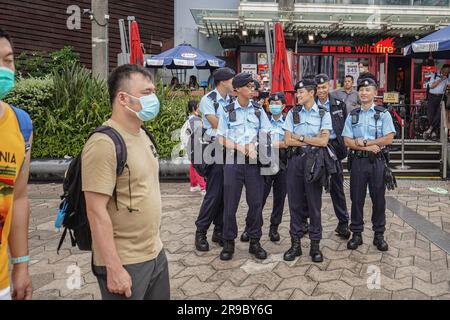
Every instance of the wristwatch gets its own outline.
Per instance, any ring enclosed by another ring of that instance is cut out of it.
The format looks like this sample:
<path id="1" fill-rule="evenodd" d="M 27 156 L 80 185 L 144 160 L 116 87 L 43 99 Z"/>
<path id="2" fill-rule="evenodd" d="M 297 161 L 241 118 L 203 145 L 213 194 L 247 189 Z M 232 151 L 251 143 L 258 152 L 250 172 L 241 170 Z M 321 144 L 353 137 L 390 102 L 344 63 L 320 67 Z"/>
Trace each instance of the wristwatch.
<path id="1" fill-rule="evenodd" d="M 303 144 L 304 140 L 305 137 L 303 135 L 301 136 L 300 137 L 300 142 L 302 142 Z"/>
<path id="2" fill-rule="evenodd" d="M 363 140 L 364 147 L 368 147 L 367 146 L 368 141 L 367 140 Z"/>

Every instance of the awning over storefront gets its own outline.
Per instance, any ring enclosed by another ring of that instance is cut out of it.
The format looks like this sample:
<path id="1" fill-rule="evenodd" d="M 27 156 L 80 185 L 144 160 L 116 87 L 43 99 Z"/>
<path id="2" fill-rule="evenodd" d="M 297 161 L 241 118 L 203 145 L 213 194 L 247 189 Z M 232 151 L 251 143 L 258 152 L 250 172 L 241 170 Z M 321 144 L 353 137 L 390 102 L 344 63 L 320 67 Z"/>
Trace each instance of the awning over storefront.
<path id="1" fill-rule="evenodd" d="M 208 36 L 222 37 L 235 35 L 260 34 L 264 33 L 264 21 L 273 23 L 282 22 L 284 27 L 284 31 L 287 36 L 291 35 L 311 34 L 320 35 L 324 38 L 334 34 L 362 35 L 371 36 L 381 35 L 386 36 L 422 36 L 439 29 L 450 24 L 450 7 L 385 6 L 355 5 L 335 5 L 316 3 L 296 3 L 294 11 L 280 11 L 277 3 L 266 3 L 242 2 L 238 9 L 233 10 L 209 9 L 191 9 L 192 14 L 198 26 L 200 32 Z"/>

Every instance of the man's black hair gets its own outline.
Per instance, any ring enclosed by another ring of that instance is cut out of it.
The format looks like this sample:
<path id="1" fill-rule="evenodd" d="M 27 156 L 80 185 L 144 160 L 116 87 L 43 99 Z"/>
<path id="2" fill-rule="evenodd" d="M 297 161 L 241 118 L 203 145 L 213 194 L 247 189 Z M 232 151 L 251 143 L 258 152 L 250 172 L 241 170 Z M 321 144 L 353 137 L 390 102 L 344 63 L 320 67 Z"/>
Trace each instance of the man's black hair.
<path id="1" fill-rule="evenodd" d="M 351 75 L 345 75 L 344 79 L 345 81 L 345 78 L 351 78 L 352 82 L 354 82 L 354 77 Z"/>
<path id="2" fill-rule="evenodd" d="M 131 75 L 136 73 L 141 74 L 146 78 L 153 82 L 151 73 L 143 67 L 138 65 L 132 64 L 125 64 L 113 70 L 109 76 L 108 81 L 108 86 L 110 97 L 111 106 L 112 106 L 116 97 L 118 92 L 123 84 L 123 82 L 127 80 L 131 80 Z"/>
<path id="3" fill-rule="evenodd" d="M 11 37 L 8 32 L 0 27 L 0 39 L 2 38 L 6 38 L 10 43 L 12 47 L 13 46 Z"/>
<path id="4" fill-rule="evenodd" d="M 196 100 L 190 100 L 188 103 L 188 115 L 189 115 L 198 108 L 198 101 Z"/>

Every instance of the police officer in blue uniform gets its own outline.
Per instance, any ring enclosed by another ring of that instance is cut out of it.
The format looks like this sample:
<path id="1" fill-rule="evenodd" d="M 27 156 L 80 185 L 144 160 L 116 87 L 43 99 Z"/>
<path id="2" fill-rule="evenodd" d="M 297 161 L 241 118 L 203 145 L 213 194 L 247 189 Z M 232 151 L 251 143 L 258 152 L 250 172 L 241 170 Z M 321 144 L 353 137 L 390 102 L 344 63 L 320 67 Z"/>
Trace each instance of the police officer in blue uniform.
<path id="1" fill-rule="evenodd" d="M 225 146 L 227 153 L 226 161 L 224 167 L 224 217 L 223 232 L 224 246 L 220 256 L 220 260 L 231 260 L 234 253 L 234 241 L 237 236 L 237 228 L 236 215 L 240 200 L 243 186 L 245 185 L 247 202 L 249 209 L 247 217 L 247 231 L 250 238 L 249 252 L 259 259 L 267 259 L 267 253 L 262 247 L 260 243 L 263 221 L 262 215 L 263 203 L 264 179 L 260 172 L 261 168 L 258 164 L 258 147 L 259 137 L 262 132 L 269 133 L 271 129 L 271 124 L 263 108 L 252 99 L 255 88 L 252 75 L 248 73 L 240 73 L 234 77 L 232 83 L 238 98 L 234 102 L 227 106 L 220 116 L 217 135 L 221 144 Z"/>
<path id="2" fill-rule="evenodd" d="M 206 235 L 211 223 L 214 223 L 214 229 L 211 241 L 222 244 L 223 214 L 224 203 L 223 202 L 223 160 L 219 163 L 213 163 L 210 167 L 206 177 L 206 192 L 195 224 L 197 228 L 195 238 L 195 245 L 197 250 L 202 251 L 209 251 L 209 245 Z M 223 110 L 232 100 L 231 95 L 233 92 L 232 80 L 236 73 L 231 68 L 219 68 L 214 71 L 213 76 L 215 89 L 203 97 L 200 102 L 200 110 L 202 114 L 203 125 L 206 130 L 203 139 L 212 143 L 217 143 L 216 138 L 219 116 Z"/>
<path id="3" fill-rule="evenodd" d="M 333 148 L 339 161 L 338 160 L 339 171 L 335 174 L 331 175 L 330 182 L 330 193 L 336 217 L 338 218 L 338 224 L 335 230 L 338 236 L 344 239 L 349 239 L 351 235 L 349 229 L 349 217 L 344 190 L 344 179 L 342 162 L 341 161 L 347 157 L 347 149 L 342 137 L 342 133 L 347 115 L 347 109 L 344 102 L 331 96 L 329 92 L 330 90 L 329 77 L 325 74 L 318 74 L 315 78 L 317 85 L 317 92 L 316 103 L 320 106 L 324 107 L 330 113 L 333 128 L 330 133 L 330 138 L 329 143 Z"/>
<path id="4" fill-rule="evenodd" d="M 286 146 L 284 142 L 284 131 L 282 127 L 285 121 L 282 112 L 285 106 L 285 95 L 281 92 L 277 92 L 269 96 L 268 100 L 269 104 L 269 110 L 272 116 L 271 115 L 270 121 L 272 125 L 271 140 L 274 148 L 279 152 L 278 162 L 276 170 L 273 175 L 268 175 L 264 176 L 265 183 L 264 186 L 263 209 L 273 185 L 273 207 L 270 220 L 269 238 L 273 242 L 280 241 L 280 236 L 278 232 L 278 228 L 281 222 L 284 209 L 285 199 L 287 194 L 286 185 Z M 249 242 L 249 237 L 246 229 L 242 234 L 240 238 L 242 242 Z"/>
<path id="5" fill-rule="evenodd" d="M 362 107 L 352 110 L 346 120 L 343 135 L 346 144 L 351 150 L 349 155 L 350 177 L 350 192 L 352 201 L 350 230 L 354 233 L 347 245 L 348 249 L 355 250 L 363 243 L 362 234 L 364 229 L 363 210 L 365 201 L 367 186 L 372 200 L 372 228 L 375 234 L 373 244 L 381 251 L 388 251 L 388 245 L 384 239 L 385 226 L 386 222 L 385 207 L 385 163 L 386 159 L 385 148 L 392 143 L 395 134 L 395 130 L 391 115 L 384 107 L 374 105 L 374 100 L 377 90 L 377 84 L 371 77 L 360 79 L 357 86 Z"/>
<path id="6" fill-rule="evenodd" d="M 297 97 L 298 105 L 291 109 L 288 114 L 283 128 L 285 132 L 285 144 L 290 148 L 287 169 L 287 189 L 291 220 L 290 225 L 291 247 L 284 255 L 284 260 L 291 261 L 302 254 L 300 239 L 306 232 L 305 226 L 301 222 L 303 217 L 307 217 L 309 211 L 310 220 L 309 235 L 311 241 L 310 254 L 313 262 L 323 262 L 323 256 L 320 250 L 320 241 L 322 237 L 321 211 L 322 199 L 322 186 L 319 181 L 307 182 L 305 171 L 307 156 L 313 149 L 327 146 L 332 126 L 330 113 L 316 105 L 315 100 L 317 85 L 314 79 L 306 78 L 296 84 Z"/>

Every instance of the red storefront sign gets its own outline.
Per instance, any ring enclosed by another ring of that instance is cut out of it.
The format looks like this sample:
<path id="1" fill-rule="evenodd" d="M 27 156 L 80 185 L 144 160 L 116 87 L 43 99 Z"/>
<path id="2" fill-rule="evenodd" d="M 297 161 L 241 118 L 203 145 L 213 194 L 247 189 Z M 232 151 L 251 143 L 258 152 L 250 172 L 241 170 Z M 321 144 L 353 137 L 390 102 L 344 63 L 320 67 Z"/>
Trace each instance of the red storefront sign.
<path id="1" fill-rule="evenodd" d="M 322 47 L 322 53 L 343 53 L 350 54 L 354 53 L 359 54 L 392 54 L 396 52 L 396 50 L 393 41 L 396 38 L 392 37 L 390 38 L 382 39 L 375 44 L 376 45 L 371 45 L 367 44 L 358 46 L 344 46 L 340 45 L 336 46 L 335 45 L 331 46 L 327 45 Z"/>

